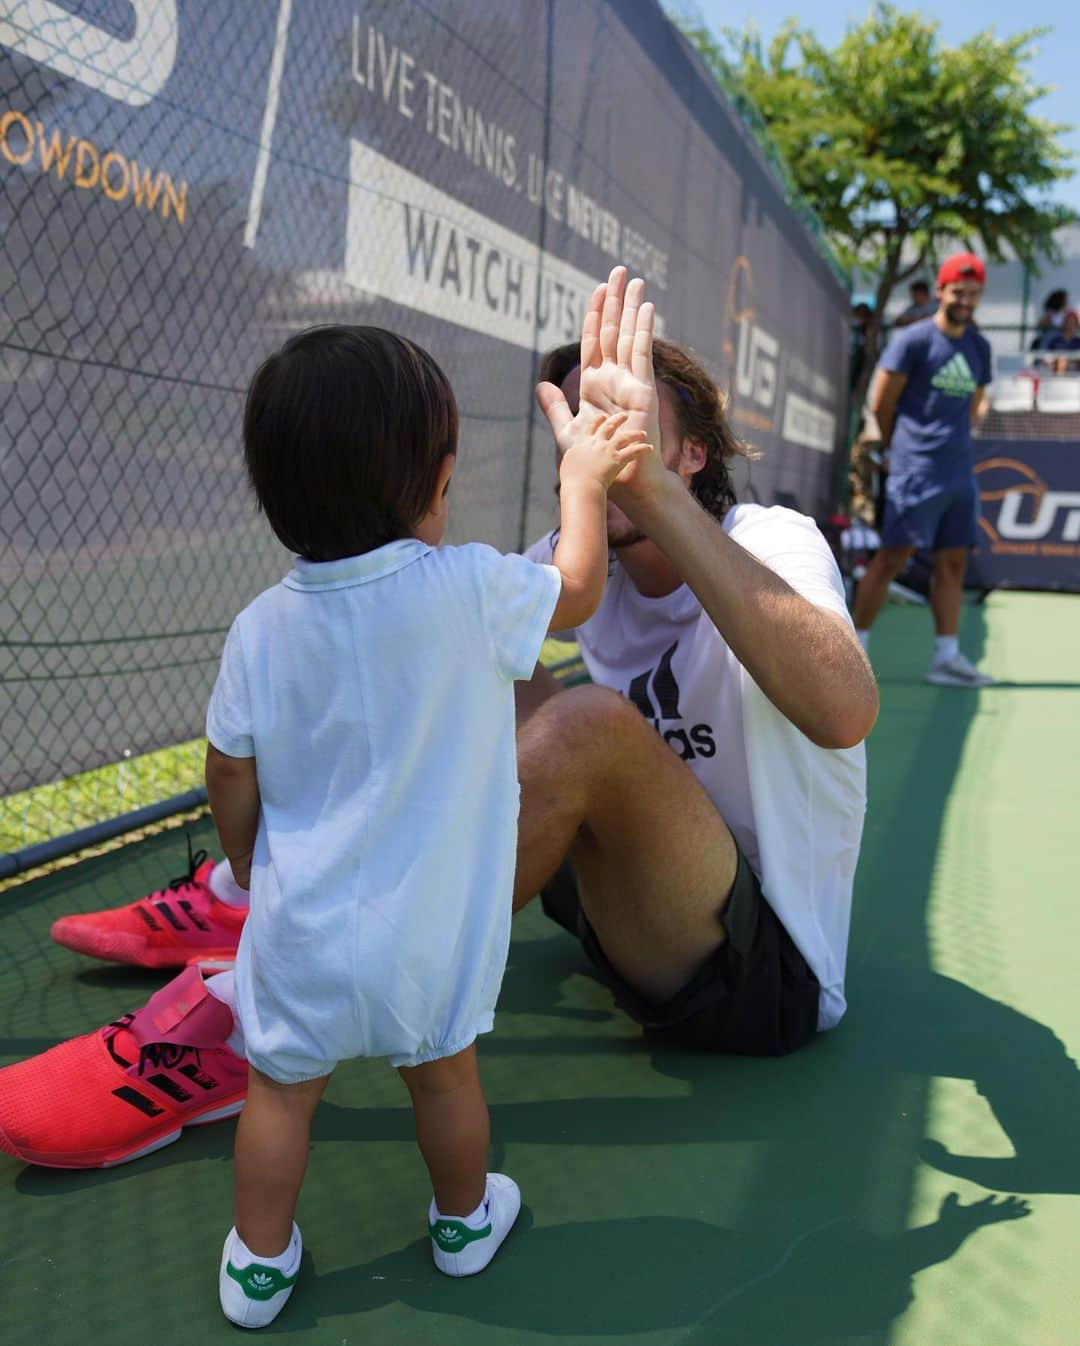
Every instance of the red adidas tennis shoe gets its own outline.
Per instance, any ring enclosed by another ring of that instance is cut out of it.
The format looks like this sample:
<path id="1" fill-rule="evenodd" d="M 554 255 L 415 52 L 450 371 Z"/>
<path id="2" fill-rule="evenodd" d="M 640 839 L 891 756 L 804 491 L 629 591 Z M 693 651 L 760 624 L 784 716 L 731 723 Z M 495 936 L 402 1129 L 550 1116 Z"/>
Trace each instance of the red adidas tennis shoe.
<path id="1" fill-rule="evenodd" d="M 61 1168 L 107 1168 L 142 1157 L 178 1139 L 183 1127 L 205 1124 L 235 1115 L 242 1109 L 247 1091 L 247 1064 L 225 1044 L 234 1027 L 231 1009 L 209 993 L 197 968 L 188 968 L 150 998 L 146 1005 L 93 1033 L 71 1039 L 25 1061 L 0 1069 L 0 1150 L 29 1164 Z"/>
<path id="2" fill-rule="evenodd" d="M 125 906 L 87 914 L 65 916 L 52 923 L 50 937 L 65 948 L 104 960 L 152 968 L 182 967 L 196 962 L 233 961 L 248 909 L 219 901 L 210 887 L 210 876 L 216 864 L 203 850 L 192 854 L 189 841 L 189 872 L 169 882 L 166 887 Z"/>

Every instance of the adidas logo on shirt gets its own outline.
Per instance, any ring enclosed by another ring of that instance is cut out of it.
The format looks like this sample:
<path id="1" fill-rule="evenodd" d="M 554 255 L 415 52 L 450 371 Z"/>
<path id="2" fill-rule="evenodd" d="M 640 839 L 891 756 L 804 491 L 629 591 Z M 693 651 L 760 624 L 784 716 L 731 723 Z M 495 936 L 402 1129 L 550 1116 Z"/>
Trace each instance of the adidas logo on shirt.
<path id="1" fill-rule="evenodd" d="M 930 383 L 933 387 L 947 396 L 961 398 L 970 396 L 977 390 L 978 385 L 967 361 L 962 353 L 958 352 L 934 375 Z"/>
<path id="2" fill-rule="evenodd" d="M 672 662 L 678 647 L 677 641 L 665 651 L 656 667 L 647 669 L 633 678 L 627 691 L 626 696 L 652 724 L 682 760 L 687 761 L 700 757 L 710 758 L 717 754 L 713 727 L 706 724 L 693 725 L 688 731 L 682 728 L 663 730 L 660 722 L 682 719 L 679 708 L 679 686 L 673 671 Z"/>

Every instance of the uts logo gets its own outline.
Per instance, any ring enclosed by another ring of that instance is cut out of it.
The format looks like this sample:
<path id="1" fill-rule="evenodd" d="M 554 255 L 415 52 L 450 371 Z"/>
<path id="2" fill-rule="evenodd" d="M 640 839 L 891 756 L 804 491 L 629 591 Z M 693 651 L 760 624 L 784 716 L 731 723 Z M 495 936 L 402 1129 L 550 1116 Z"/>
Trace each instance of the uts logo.
<path id="1" fill-rule="evenodd" d="M 748 398 L 766 411 L 770 411 L 776 401 L 780 342 L 754 322 L 755 310 L 749 299 L 752 283 L 752 268 L 748 258 L 740 255 L 733 266 L 729 277 L 724 326 L 733 325 L 735 330 L 735 343 L 726 337 L 723 344 L 724 355 L 734 366 L 734 383 L 739 398 Z"/>
<path id="2" fill-rule="evenodd" d="M 991 551 L 1012 550 L 1011 544 L 1047 542 L 1069 544 L 1080 544 L 1080 492 L 1051 491 L 1047 485 L 1029 465 L 1010 458 L 995 457 L 978 464 L 976 470 L 984 512 L 979 525 L 990 540 Z M 986 516 L 996 514 L 995 522 Z"/>
<path id="3" fill-rule="evenodd" d="M 652 724 L 683 761 L 693 760 L 697 757 L 710 758 L 716 755 L 716 746 L 712 727 L 705 724 L 695 725 L 687 731 L 682 728 L 663 730 L 661 722 L 682 719 L 679 708 L 679 687 L 672 668 L 672 661 L 679 645 L 676 641 L 664 653 L 655 669 L 647 669 L 632 680 L 626 696 Z"/>

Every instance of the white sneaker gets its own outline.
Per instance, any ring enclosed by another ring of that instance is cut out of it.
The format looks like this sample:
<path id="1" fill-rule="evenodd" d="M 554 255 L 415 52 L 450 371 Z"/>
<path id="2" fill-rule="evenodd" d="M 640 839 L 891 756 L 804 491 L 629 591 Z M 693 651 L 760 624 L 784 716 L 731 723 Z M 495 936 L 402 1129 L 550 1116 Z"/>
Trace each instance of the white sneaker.
<path id="1" fill-rule="evenodd" d="M 264 1265 L 254 1261 L 238 1270 L 232 1260 L 238 1240 L 236 1228 L 232 1228 L 224 1243 L 219 1276 L 219 1298 L 224 1315 L 234 1324 L 248 1328 L 261 1328 L 274 1320 L 290 1296 L 299 1271 L 299 1258 L 302 1251 L 302 1239 L 295 1223 L 293 1229 L 297 1252 L 297 1271 L 288 1277 L 278 1268 Z"/>
<path id="2" fill-rule="evenodd" d="M 992 685 L 994 680 L 974 667 L 962 653 L 958 652 L 948 660 L 935 660 L 926 674 L 926 681 L 932 684 L 943 686 L 957 686 L 975 688 Z"/>
<path id="3" fill-rule="evenodd" d="M 490 1262 L 515 1222 L 521 1207 L 521 1195 L 517 1184 L 506 1175 L 491 1172 L 487 1175 L 486 1198 L 488 1209 L 488 1223 L 479 1229 L 472 1229 L 461 1220 L 439 1216 L 433 1199 L 429 1208 L 429 1231 L 435 1265 L 442 1273 L 455 1277 L 469 1276 L 482 1271 Z"/>

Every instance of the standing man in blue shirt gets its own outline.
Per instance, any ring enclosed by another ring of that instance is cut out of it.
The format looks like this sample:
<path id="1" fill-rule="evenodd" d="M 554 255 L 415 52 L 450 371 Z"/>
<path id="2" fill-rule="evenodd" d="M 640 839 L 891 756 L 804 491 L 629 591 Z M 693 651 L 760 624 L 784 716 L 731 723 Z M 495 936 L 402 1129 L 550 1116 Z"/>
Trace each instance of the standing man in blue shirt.
<path id="1" fill-rule="evenodd" d="M 986 278 L 983 262 L 971 253 L 957 253 L 944 261 L 937 276 L 937 313 L 894 333 L 880 360 L 870 404 L 890 453 L 882 543 L 859 586 L 854 606 L 855 629 L 867 649 L 869 630 L 884 601 L 891 581 L 900 573 L 917 547 L 932 550 L 934 563 L 929 595 L 936 631 L 934 655 L 925 679 L 936 685 L 978 687 L 992 682 L 959 651 L 957 635 L 968 554 L 977 541 L 978 495 L 973 469 L 971 431 L 991 375 L 991 349 L 986 339 L 972 328 L 972 320 Z"/>

